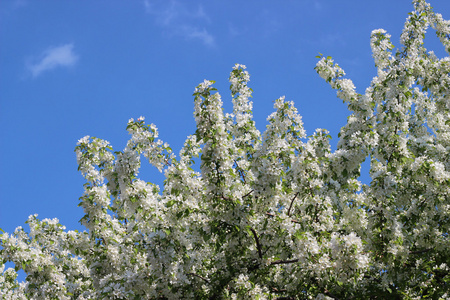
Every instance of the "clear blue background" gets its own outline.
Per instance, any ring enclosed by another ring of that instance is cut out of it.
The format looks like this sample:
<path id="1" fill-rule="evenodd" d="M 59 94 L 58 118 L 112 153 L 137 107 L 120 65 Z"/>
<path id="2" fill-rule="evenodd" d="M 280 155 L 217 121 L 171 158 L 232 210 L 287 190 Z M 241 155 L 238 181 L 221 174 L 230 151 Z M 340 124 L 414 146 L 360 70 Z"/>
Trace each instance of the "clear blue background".
<path id="1" fill-rule="evenodd" d="M 273 101 L 281 96 L 294 101 L 302 116 L 309 135 L 317 128 L 325 128 L 331 131 L 335 148 L 338 130 L 345 124 L 349 113 L 336 94 L 314 71 L 318 53 L 332 56 L 354 82 L 361 94 L 376 74 L 369 42 L 372 29 L 385 28 L 391 35 L 396 47 L 407 15 L 413 8 L 410 0 L 344 1 L 327 0 L 269 1 L 254 0 L 200 1 L 195 0 L 125 1 L 13 1 L 2 0 L 0 4 L 0 227 L 9 233 L 25 222 L 29 215 L 37 213 L 41 219 L 57 217 L 69 229 L 82 229 L 78 222 L 84 213 L 77 206 L 84 180 L 78 172 L 74 150 L 77 140 L 86 135 L 99 137 L 110 141 L 115 150 L 122 150 L 128 138 L 125 128 L 129 118 L 146 117 L 146 121 L 157 125 L 162 139 L 170 144 L 177 155 L 187 135 L 195 131 L 192 94 L 196 85 L 206 79 L 215 80 L 227 111 L 231 112 L 228 76 L 235 63 L 246 64 L 251 75 L 255 119 L 260 130 L 264 130 L 267 116 L 273 111 Z M 445 52 L 430 29 L 425 44 L 442 58 Z M 431 0 L 435 10 L 450 19 L 450 0 Z M 161 184 L 164 176 L 146 166 L 141 173 L 143 179 Z"/>

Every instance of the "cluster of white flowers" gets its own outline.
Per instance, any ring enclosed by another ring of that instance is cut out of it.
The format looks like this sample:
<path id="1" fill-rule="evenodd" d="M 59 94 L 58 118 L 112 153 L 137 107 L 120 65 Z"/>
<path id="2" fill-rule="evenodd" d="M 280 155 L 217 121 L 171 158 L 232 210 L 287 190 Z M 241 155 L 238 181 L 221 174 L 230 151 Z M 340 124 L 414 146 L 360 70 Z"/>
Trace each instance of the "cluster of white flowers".
<path id="1" fill-rule="evenodd" d="M 378 76 L 382 76 L 382 71 L 388 66 L 390 62 L 394 59 L 390 51 L 394 48 L 394 47 L 390 40 L 391 37 L 384 29 L 372 30 L 371 41 L 371 47 L 373 50 L 373 55 L 375 63 L 379 71 Z"/>
<path id="2" fill-rule="evenodd" d="M 87 182 L 79 204 L 86 214 L 80 221 L 88 230 L 84 232 L 68 231 L 54 219 L 39 220 L 35 214 L 28 219 L 29 233 L 20 227 L 12 234 L 4 233 L 0 235 L 0 299 L 331 299 L 446 298 L 449 290 L 450 142 L 450 58 L 439 59 L 423 47 L 423 35 L 429 26 L 435 29 L 443 44 L 450 50 L 450 23 L 434 12 L 426 1 L 415 0 L 415 10 L 408 18 L 402 36 L 403 48 L 393 54 L 389 35 L 383 29 L 372 32 L 371 44 L 378 73 L 363 95 L 358 94 L 352 81 L 343 77 L 346 73 L 329 57 L 321 57 L 315 69 L 334 89 L 352 113 L 339 134 L 338 150 L 331 151 L 329 133 L 321 128 L 307 138 L 302 119 L 292 101 L 278 98 L 263 135 L 256 129 L 252 116 L 250 77 L 244 65 L 235 65 L 229 77 L 233 108 L 232 114 L 223 114 L 221 95 L 214 90 L 213 81 L 204 80 L 194 91 L 196 132 L 187 138 L 178 159 L 167 144 L 159 140 L 156 125 L 146 125 L 143 117 L 129 120 L 127 129 L 131 137 L 123 151 L 114 152 L 107 141 L 87 136 L 79 140 L 76 149 L 78 167 Z M 142 155 L 165 175 L 164 189 L 138 178 Z M 359 180 L 362 164 L 367 158 L 371 164 L 371 184 L 362 184 Z M 26 281 L 18 283 L 16 271 L 23 269 L 27 275 Z M 12 262 L 16 268 L 4 270 L 6 262 Z M 200 160 L 200 168 L 193 167 Z"/>

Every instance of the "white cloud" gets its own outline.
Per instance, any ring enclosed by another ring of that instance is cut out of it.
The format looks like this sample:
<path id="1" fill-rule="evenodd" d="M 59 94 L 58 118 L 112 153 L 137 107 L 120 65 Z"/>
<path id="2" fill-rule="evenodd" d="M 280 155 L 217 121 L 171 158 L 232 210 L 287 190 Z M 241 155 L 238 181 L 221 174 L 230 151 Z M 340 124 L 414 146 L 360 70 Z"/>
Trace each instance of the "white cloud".
<path id="1" fill-rule="evenodd" d="M 208 30 L 204 29 L 205 28 L 200 29 L 196 27 L 184 26 L 180 28 L 182 32 L 183 35 L 188 39 L 200 39 L 205 45 L 213 47 L 215 44 L 215 40 L 213 36 L 206 31 Z"/>
<path id="2" fill-rule="evenodd" d="M 35 63 L 27 65 L 33 77 L 37 77 L 45 71 L 53 69 L 57 67 L 70 67 L 76 64 L 78 60 L 78 56 L 73 52 L 73 44 L 66 44 L 61 46 L 49 48 L 42 54 L 40 59 Z"/>
<path id="3" fill-rule="evenodd" d="M 215 39 L 213 35 L 209 33 L 205 27 L 205 23 L 210 23 L 210 19 L 200 4 L 196 9 L 191 9 L 185 6 L 184 3 L 173 0 L 165 1 L 157 0 L 144 0 L 143 2 L 146 12 L 154 16 L 157 24 L 163 28 L 166 34 L 170 36 L 179 36 L 184 38 L 187 40 L 199 40 L 204 44 L 211 47 L 215 46 Z"/>

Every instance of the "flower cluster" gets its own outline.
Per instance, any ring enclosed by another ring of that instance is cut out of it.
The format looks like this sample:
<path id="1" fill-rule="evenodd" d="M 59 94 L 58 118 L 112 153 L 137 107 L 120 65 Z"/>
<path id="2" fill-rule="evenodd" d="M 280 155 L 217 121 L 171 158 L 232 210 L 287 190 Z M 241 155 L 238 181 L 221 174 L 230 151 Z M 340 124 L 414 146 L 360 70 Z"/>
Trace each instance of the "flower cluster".
<path id="1" fill-rule="evenodd" d="M 68 231 L 55 219 L 39 220 L 35 214 L 28 219 L 29 233 L 19 226 L 13 234 L 3 233 L 0 237 L 0 299 L 357 299 L 422 298 L 445 299 L 449 297 L 450 223 L 450 58 L 438 58 L 423 47 L 423 36 L 429 26 L 435 29 L 442 43 L 450 51 L 450 23 L 434 12 L 425 0 L 416 0 L 401 37 L 403 47 L 395 52 L 385 30 L 374 30 L 370 41 L 378 73 L 363 95 L 357 93 L 353 83 L 331 57 L 320 57 L 315 69 L 331 86 L 351 111 L 347 124 L 340 130 L 337 150 L 331 151 L 329 133 L 321 128 L 307 138 L 302 119 L 293 103 L 282 98 L 276 100 L 265 132 L 261 134 L 255 127 L 252 112 L 250 77 L 244 65 L 236 65 L 229 76 L 233 113 L 223 114 L 221 95 L 213 87 L 214 81 L 205 80 L 194 91 L 196 132 L 187 138 L 177 159 L 167 144 L 158 139 L 157 127 L 144 123 L 144 117 L 129 120 L 127 130 L 131 137 L 124 150 L 114 152 L 107 140 L 86 136 L 78 141 L 76 152 L 79 169 L 86 181 L 79 205 L 86 215 L 79 221 L 87 228 L 84 232 Z M 166 176 L 163 189 L 138 178 L 142 155 Z M 367 160 L 371 163 L 371 183 L 360 183 L 361 164 Z M 28 274 L 25 283 L 16 281 L 19 269 Z M 12 262 L 16 268 L 4 270 L 6 262 Z"/>

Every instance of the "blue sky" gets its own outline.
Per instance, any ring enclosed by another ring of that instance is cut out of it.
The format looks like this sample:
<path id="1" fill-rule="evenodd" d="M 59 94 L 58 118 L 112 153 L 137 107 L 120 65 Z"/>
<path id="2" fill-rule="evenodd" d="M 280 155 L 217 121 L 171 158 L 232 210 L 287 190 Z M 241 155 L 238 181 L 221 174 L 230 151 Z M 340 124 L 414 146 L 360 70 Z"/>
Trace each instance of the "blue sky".
<path id="1" fill-rule="evenodd" d="M 369 43 L 371 30 L 384 28 L 391 34 L 394 45 L 398 46 L 399 36 L 408 13 L 414 9 L 410 0 L 344 1 L 327 0 L 239 1 L 156 0 L 132 1 L 15 1 L 2 0 L 0 5 L 0 227 L 9 233 L 24 223 L 29 215 L 37 213 L 41 219 L 57 217 L 69 229 L 83 229 L 77 222 L 84 214 L 77 206 L 84 181 L 78 172 L 74 150 L 77 140 L 88 134 L 110 141 L 115 150 L 122 150 L 128 138 L 125 128 L 128 119 L 145 115 L 147 123 L 155 123 L 160 132 L 160 138 L 170 144 L 177 154 L 187 136 L 195 131 L 192 94 L 196 85 L 206 79 L 215 80 L 227 112 L 231 111 L 228 76 L 235 63 L 245 64 L 251 75 L 255 120 L 259 129 L 264 130 L 267 116 L 273 111 L 273 101 L 281 96 L 294 101 L 302 116 L 308 134 L 312 134 L 316 128 L 327 128 L 333 136 L 333 145 L 337 144 L 337 133 L 344 124 L 349 113 L 336 94 L 313 70 L 319 53 L 332 56 L 354 82 L 361 94 L 376 74 Z M 144 180 L 162 184 L 163 177 L 149 167 L 144 167 L 140 175 Z M 450 1 L 431 0 L 432 6 L 446 18 L 450 19 Z M 443 46 L 437 43 L 433 30 L 429 30 L 426 45 L 440 56 L 444 55 Z"/>

